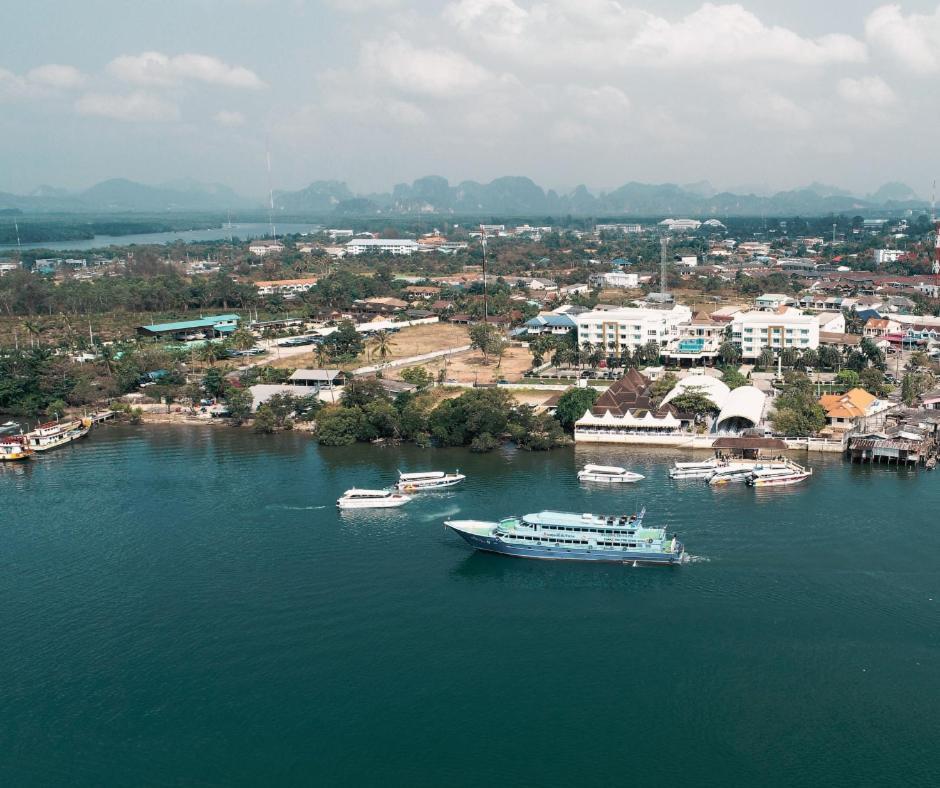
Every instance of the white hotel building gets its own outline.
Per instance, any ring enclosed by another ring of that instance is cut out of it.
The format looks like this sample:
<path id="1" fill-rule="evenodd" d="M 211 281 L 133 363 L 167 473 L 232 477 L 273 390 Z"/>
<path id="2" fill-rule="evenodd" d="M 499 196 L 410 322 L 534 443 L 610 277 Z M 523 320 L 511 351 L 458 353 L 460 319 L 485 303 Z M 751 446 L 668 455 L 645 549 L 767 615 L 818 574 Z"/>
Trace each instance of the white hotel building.
<path id="1" fill-rule="evenodd" d="M 364 238 L 349 241 L 345 246 L 346 253 L 353 255 L 370 252 L 378 252 L 399 255 L 409 255 L 422 249 L 416 240 L 406 239 L 382 239 Z"/>
<path id="2" fill-rule="evenodd" d="M 816 316 L 804 314 L 797 309 L 783 308 L 775 312 L 761 311 L 753 311 L 737 314 L 732 321 L 732 341 L 740 344 L 743 358 L 756 360 L 764 348 L 768 347 L 775 352 L 790 348 L 800 351 L 819 348 L 819 323 Z"/>
<path id="3" fill-rule="evenodd" d="M 662 346 L 679 338 L 682 326 L 691 321 L 692 313 L 687 306 L 675 305 L 670 309 L 625 308 L 607 311 L 597 311 L 584 313 L 576 317 L 579 345 L 588 344 L 616 353 L 628 347 L 632 351 L 653 340 Z"/>

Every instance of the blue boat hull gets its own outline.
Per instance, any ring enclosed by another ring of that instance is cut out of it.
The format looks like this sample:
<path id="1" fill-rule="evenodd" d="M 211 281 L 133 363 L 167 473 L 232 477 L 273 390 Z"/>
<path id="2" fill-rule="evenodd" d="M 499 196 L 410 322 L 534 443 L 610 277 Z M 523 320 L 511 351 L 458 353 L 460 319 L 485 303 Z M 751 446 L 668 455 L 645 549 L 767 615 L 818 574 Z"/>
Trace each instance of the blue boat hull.
<path id="1" fill-rule="evenodd" d="M 525 558 L 548 560 L 557 560 L 617 563 L 635 563 L 665 565 L 679 565 L 682 560 L 682 554 L 659 554 L 628 550 L 620 551 L 597 548 L 592 550 L 571 548 L 562 546 L 540 545 L 527 546 L 508 544 L 497 538 L 468 533 L 457 529 L 453 529 L 469 544 L 478 550 Z"/>

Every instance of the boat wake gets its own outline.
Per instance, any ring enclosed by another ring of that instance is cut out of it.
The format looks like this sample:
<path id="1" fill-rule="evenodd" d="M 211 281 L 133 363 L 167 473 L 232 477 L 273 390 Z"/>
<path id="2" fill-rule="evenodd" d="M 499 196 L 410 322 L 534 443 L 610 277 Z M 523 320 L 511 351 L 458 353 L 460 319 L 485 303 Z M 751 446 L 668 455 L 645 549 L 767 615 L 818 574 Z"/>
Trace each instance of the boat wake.
<path id="1" fill-rule="evenodd" d="M 688 553 L 684 553 L 682 562 L 683 564 L 704 563 L 710 562 L 711 559 L 707 557 L 694 555 Z"/>
<path id="2" fill-rule="evenodd" d="M 303 511 L 322 510 L 328 508 L 326 505 L 314 506 L 293 506 L 278 504 L 271 504 L 265 507 L 269 509 L 288 511 Z"/>
<path id="3" fill-rule="evenodd" d="M 422 516 L 420 519 L 421 522 L 429 522 L 441 520 L 451 517 L 460 513 L 460 507 L 454 507 L 442 512 Z"/>

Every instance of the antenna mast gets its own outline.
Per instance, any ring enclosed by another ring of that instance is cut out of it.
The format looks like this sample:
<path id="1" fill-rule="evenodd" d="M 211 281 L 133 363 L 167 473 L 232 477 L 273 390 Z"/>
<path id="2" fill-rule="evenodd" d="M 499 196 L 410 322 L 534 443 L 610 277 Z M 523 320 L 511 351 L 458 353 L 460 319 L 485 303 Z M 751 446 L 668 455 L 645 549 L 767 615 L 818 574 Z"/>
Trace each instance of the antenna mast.
<path id="1" fill-rule="evenodd" d="M 269 223 L 273 240 L 277 242 L 276 228 L 274 224 L 274 207 L 273 190 L 271 170 L 271 162 L 270 151 L 269 148 L 266 152 L 267 172 L 268 176 L 269 196 Z"/>
<path id="2" fill-rule="evenodd" d="M 664 296 L 667 294 L 666 280 L 667 278 L 667 259 L 669 243 L 669 238 L 665 234 L 661 239 L 661 247 L 660 294 Z"/>
<path id="3" fill-rule="evenodd" d="M 486 258 L 486 237 L 485 226 L 481 223 L 480 227 L 481 233 L 481 240 L 483 256 L 483 292 L 484 314 L 484 325 L 486 325 L 488 321 L 488 304 L 487 281 Z"/>

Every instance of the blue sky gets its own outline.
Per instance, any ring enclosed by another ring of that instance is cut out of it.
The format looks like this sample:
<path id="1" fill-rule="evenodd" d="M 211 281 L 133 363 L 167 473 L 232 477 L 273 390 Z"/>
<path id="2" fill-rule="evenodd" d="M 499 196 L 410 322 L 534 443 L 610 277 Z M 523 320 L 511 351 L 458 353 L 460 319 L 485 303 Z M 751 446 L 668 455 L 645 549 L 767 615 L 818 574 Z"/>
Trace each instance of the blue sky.
<path id="1" fill-rule="evenodd" d="M 380 189 L 427 174 L 483 180 L 505 174 L 528 175 L 545 186 L 609 188 L 629 180 L 687 182 L 707 179 L 719 187 L 791 188 L 818 179 L 864 193 L 889 180 L 903 180 L 925 196 L 940 166 L 936 130 L 940 125 L 940 4 L 917 0 L 892 3 L 862 0 L 714 3 L 661 0 L 451 0 L 432 2 L 389 0 L 84 0 L 72 3 L 32 0 L 3 10 L 4 41 L 0 61 L 0 191 L 29 191 L 42 183 L 78 189 L 110 176 L 156 183 L 184 177 L 223 182 L 251 196 L 266 192 L 265 150 L 270 147 L 275 188 L 298 188 L 316 179 L 344 179 L 356 190 Z"/>

